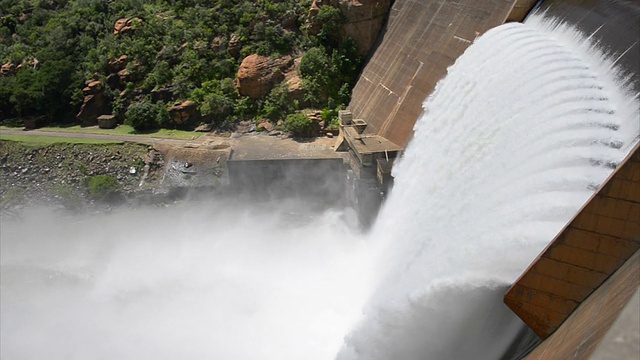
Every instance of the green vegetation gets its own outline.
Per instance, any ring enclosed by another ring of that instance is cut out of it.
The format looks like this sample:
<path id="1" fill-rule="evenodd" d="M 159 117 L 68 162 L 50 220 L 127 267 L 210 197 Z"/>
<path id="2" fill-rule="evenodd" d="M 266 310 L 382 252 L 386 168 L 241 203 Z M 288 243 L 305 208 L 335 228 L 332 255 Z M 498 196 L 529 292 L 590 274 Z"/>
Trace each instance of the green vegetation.
<path id="1" fill-rule="evenodd" d="M 342 16 L 339 9 L 323 5 L 317 15 L 321 28 L 315 36 L 308 33 L 305 24 L 311 0 L 154 0 L 148 1 L 126 0 L 1 0 L 0 5 L 0 64 L 10 64 L 13 70 L 7 75 L 0 76 L 0 120 L 45 115 L 49 122 L 77 123 L 76 117 L 83 99 L 83 89 L 87 80 L 100 80 L 105 87 L 104 99 L 114 115 L 123 116 L 136 131 L 147 131 L 161 127 L 174 128 L 166 113 L 168 104 L 189 99 L 197 103 L 203 121 L 225 128 L 236 121 L 260 117 L 282 119 L 302 106 L 333 110 L 347 104 L 364 59 L 356 55 L 353 41 L 339 38 Z M 235 79 L 242 58 L 253 53 L 274 57 L 304 54 L 300 71 L 306 93 L 305 105 L 287 100 L 286 88 L 278 86 L 265 98 L 254 101 L 237 93 Z M 128 20 L 125 30 L 114 32 L 114 24 L 120 19 Z M 124 55 L 127 60 L 114 70 L 114 61 Z"/>
<path id="2" fill-rule="evenodd" d="M 314 122 L 309 118 L 306 115 L 298 113 L 299 114 L 292 114 L 287 116 L 285 122 L 285 126 L 286 130 L 292 133 L 292 135 L 300 137 L 309 137 L 313 133 L 314 127 Z"/>
<path id="3" fill-rule="evenodd" d="M 166 107 L 162 101 L 155 104 L 148 100 L 142 102 L 133 104 L 129 107 L 125 115 L 125 124 L 133 127 L 136 132 L 140 132 L 149 130 L 153 130 L 158 128 L 169 121 L 169 115 Z"/>
<path id="4" fill-rule="evenodd" d="M 117 179 L 111 176 L 107 175 L 97 175 L 92 177 L 88 181 L 88 190 L 90 195 L 94 200 L 103 202 L 107 202 L 114 201 L 120 194 L 120 185 Z"/>

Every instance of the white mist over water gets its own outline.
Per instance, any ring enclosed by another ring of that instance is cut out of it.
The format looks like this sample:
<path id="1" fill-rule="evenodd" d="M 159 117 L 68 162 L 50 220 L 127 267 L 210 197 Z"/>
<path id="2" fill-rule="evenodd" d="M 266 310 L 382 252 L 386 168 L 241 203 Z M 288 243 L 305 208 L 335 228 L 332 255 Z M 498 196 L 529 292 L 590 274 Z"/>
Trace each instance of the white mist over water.
<path id="1" fill-rule="evenodd" d="M 228 201 L 213 200 L 207 204 L 190 202 L 172 208 L 118 211 L 114 213 L 70 218 L 44 209 L 25 213 L 24 223 L 3 222 L 0 229 L 1 249 L 1 358 L 9 359 L 332 359 L 342 343 L 344 334 L 359 312 L 362 279 L 368 277 L 364 261 L 369 258 L 362 236 L 348 225 L 356 222 L 354 213 L 330 210 L 318 215 L 290 212 L 303 208 L 303 203 L 284 202 L 247 205 Z"/>
<path id="2" fill-rule="evenodd" d="M 507 289 L 571 218 L 637 142 L 640 125 L 637 97 L 629 95 L 611 63 L 576 30 L 533 15 L 525 24 L 511 23 L 491 30 L 474 42 L 449 70 L 447 76 L 425 102 L 422 118 L 416 124 L 414 136 L 403 158 L 394 168 L 396 180 L 393 192 L 384 207 L 372 232 L 381 246 L 377 261 L 380 280 L 359 324 L 348 337 L 338 359 L 500 359 L 523 325 L 501 302 Z"/>
<path id="3" fill-rule="evenodd" d="M 499 359 L 522 325 L 502 304 L 503 293 L 612 170 L 607 164 L 620 162 L 639 135 L 637 100 L 626 95 L 611 64 L 570 28 L 558 28 L 535 16 L 527 25 L 511 24 L 494 29 L 477 40 L 450 70 L 448 75 L 425 105 L 425 114 L 416 126 L 415 137 L 395 171 L 396 185 L 370 235 L 361 235 L 349 225 L 357 220 L 348 210 L 333 210 L 305 215 L 298 211 L 306 205 L 298 203 L 237 204 L 229 201 L 190 203 L 165 209 L 130 210 L 71 218 L 45 210 L 27 212 L 23 223 L 0 218 L 0 356 L 4 359 L 333 359 L 339 351 L 340 359 Z"/>

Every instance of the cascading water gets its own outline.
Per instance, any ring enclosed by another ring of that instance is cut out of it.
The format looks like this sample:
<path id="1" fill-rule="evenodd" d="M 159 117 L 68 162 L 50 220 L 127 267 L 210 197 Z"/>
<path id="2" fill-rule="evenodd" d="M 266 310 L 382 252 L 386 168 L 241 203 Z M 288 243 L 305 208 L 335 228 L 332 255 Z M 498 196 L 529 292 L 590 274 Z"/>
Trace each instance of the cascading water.
<path id="1" fill-rule="evenodd" d="M 480 38 L 457 60 L 431 97 L 425 101 L 423 115 L 416 125 L 414 137 L 401 161 L 395 168 L 395 187 L 372 232 L 381 246 L 378 260 L 380 280 L 358 327 L 349 337 L 338 359 L 501 359 L 523 325 L 501 302 L 506 289 L 570 219 L 638 140 L 640 124 L 637 97 L 629 96 L 612 63 L 579 33 L 573 29 L 537 15 L 530 18 L 526 24 L 512 23 L 490 30 Z"/>
<path id="2" fill-rule="evenodd" d="M 506 24 L 479 38 L 458 61 L 427 103 L 413 140 L 395 171 L 396 185 L 369 236 L 361 235 L 348 225 L 356 220 L 352 212 L 342 209 L 301 214 L 298 201 L 243 205 L 234 200 L 192 203 L 165 209 L 119 211 L 109 214 L 69 218 L 43 210 L 24 213 L 24 224 L 1 218 L 0 235 L 0 319 L 0 358 L 51 359 L 333 359 L 432 359 L 499 359 L 523 326 L 501 303 L 504 290 L 562 227 L 639 138 L 637 99 L 628 97 L 612 65 L 571 29 L 535 17 L 526 24 Z"/>

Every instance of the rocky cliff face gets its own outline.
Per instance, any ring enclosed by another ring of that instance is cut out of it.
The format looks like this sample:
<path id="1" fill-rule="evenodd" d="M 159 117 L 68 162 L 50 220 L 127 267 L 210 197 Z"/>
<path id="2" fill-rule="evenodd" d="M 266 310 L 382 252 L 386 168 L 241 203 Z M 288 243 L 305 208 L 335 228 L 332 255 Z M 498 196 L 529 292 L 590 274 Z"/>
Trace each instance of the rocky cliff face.
<path id="1" fill-rule="evenodd" d="M 380 30 L 385 21 L 391 5 L 391 0 L 314 0 L 309 10 L 308 31 L 312 34 L 317 34 L 323 25 L 318 16 L 321 6 L 331 6 L 339 8 L 344 20 L 341 26 L 341 38 L 350 37 L 355 41 L 359 54 L 364 55 L 368 54 L 374 44 Z"/>
<path id="2" fill-rule="evenodd" d="M 362 55 L 368 54 L 374 43 L 384 23 L 390 8 L 391 0 L 339 0 L 338 5 L 346 20 L 342 27 L 344 35 L 354 39 L 358 48 L 359 53 Z"/>

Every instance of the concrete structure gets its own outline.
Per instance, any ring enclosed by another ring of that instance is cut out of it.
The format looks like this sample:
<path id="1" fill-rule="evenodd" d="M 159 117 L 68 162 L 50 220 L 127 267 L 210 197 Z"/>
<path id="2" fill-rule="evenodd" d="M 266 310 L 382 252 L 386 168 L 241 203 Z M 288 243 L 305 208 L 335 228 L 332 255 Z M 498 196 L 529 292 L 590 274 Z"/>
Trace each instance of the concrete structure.
<path id="1" fill-rule="evenodd" d="M 614 278 L 628 278 L 626 293 L 630 296 L 640 283 L 640 274 L 638 270 L 638 251 L 640 247 L 640 144 L 638 144 L 624 163 L 620 165 L 607 181 L 512 287 L 505 296 L 505 303 L 530 327 L 542 338 L 546 339 L 558 329 L 582 303 L 582 310 L 572 316 L 583 320 L 588 316 L 594 324 L 598 316 L 591 317 L 585 308 L 590 308 L 589 303 L 614 301 L 623 305 L 627 302 L 618 293 L 623 291 L 610 292 L 608 288 L 624 286 L 609 278 L 626 262 L 630 262 L 626 266 L 632 273 L 623 272 Z M 607 307 L 605 314 L 622 308 Z M 604 331 L 607 327 L 599 326 L 598 331 Z M 601 287 L 608 280 L 612 285 Z M 614 318 L 605 320 L 612 322 Z"/>
<path id="2" fill-rule="evenodd" d="M 234 187 L 244 192 L 268 196 L 278 196 L 296 194 L 299 198 L 316 197 L 322 197 L 335 200 L 343 196 L 346 186 L 345 176 L 346 168 L 345 164 L 347 155 L 333 151 L 334 139 L 324 138 L 314 138 L 297 141 L 293 139 L 282 139 L 264 134 L 254 134 L 245 134 L 238 138 L 230 140 L 232 149 L 226 164 L 229 174 L 229 183 Z"/>
<path id="3" fill-rule="evenodd" d="M 381 136 L 370 134 L 363 134 L 367 127 L 367 123 L 361 119 L 354 120 L 350 111 L 340 111 L 339 115 L 340 133 L 335 143 L 335 150 L 338 152 L 345 152 L 349 153 L 348 162 L 357 179 L 376 178 L 379 184 L 384 186 L 383 192 L 390 185 L 391 179 L 390 174 L 392 162 L 401 155 L 403 148 Z"/>
<path id="4" fill-rule="evenodd" d="M 467 0 L 454 1 L 446 0 L 396 0 L 392 7 L 387 25 L 381 34 L 380 45 L 370 59 L 353 91 L 353 97 L 349 106 L 355 119 L 364 119 L 368 125 L 364 134 L 381 136 L 404 148 L 411 138 L 413 126 L 422 112 L 421 104 L 434 89 L 437 82 L 445 76 L 446 70 L 466 49 L 476 37 L 488 30 L 505 22 L 522 20 L 536 1 L 526 0 L 487 0 L 483 1 Z"/>

